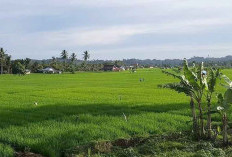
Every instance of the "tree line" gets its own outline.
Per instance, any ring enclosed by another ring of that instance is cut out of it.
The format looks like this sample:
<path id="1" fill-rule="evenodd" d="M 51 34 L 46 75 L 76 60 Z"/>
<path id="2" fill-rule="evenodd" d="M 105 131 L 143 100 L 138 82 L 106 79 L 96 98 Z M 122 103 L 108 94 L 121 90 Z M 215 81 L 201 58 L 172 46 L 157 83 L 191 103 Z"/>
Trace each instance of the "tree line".
<path id="1" fill-rule="evenodd" d="M 75 73 L 75 71 L 98 71 L 102 69 L 103 68 L 103 64 L 101 63 L 89 64 L 88 61 L 90 57 L 90 53 L 88 51 L 84 51 L 82 55 L 83 55 L 82 61 L 81 61 L 79 65 L 77 61 L 77 57 L 76 53 L 71 53 L 69 56 L 69 54 L 65 49 L 61 52 L 59 57 L 52 57 L 51 59 L 39 61 L 36 61 L 29 58 L 12 60 L 12 59 L 11 55 L 7 54 L 7 50 L 6 52 L 3 48 L 0 48 L 0 74 L 24 74 L 28 70 L 34 73 L 41 72 L 43 68 L 50 67 L 63 72 L 68 72 Z"/>

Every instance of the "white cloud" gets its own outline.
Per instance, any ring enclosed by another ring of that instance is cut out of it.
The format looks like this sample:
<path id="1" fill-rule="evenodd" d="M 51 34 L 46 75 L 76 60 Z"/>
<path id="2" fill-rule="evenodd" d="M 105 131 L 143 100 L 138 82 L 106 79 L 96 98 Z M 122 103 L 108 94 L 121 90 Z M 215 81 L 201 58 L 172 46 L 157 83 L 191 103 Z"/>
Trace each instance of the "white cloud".
<path id="1" fill-rule="evenodd" d="M 177 59 L 190 58 L 194 56 L 209 57 L 207 56 L 214 57 L 223 57 L 227 55 L 231 55 L 232 49 L 232 44 L 226 44 L 206 45 L 202 45 L 180 44 L 164 44 L 164 45 L 142 46 L 136 46 L 124 48 L 110 49 L 101 49 L 95 50 L 92 56 L 97 59 L 123 59 L 130 58 L 151 59 Z M 115 52 L 117 52 L 117 54 L 115 57 Z"/>
<path id="2" fill-rule="evenodd" d="M 13 55 L 24 56 L 29 55 L 38 57 L 43 58 L 43 56 L 51 56 L 58 50 L 64 48 L 70 48 L 75 49 L 79 47 L 90 47 L 99 51 L 100 46 L 103 53 L 112 52 L 117 53 L 117 49 L 114 49 L 105 51 L 104 46 L 116 46 L 121 47 L 121 45 L 130 49 L 126 51 L 129 55 L 129 51 L 132 50 L 131 45 L 122 45 L 130 40 L 133 45 L 133 40 L 141 35 L 148 34 L 152 36 L 159 35 L 164 35 L 183 36 L 181 48 L 185 45 L 189 45 L 184 38 L 184 35 L 194 36 L 199 33 L 202 34 L 213 33 L 219 28 L 230 27 L 232 24 L 232 15 L 230 14 L 232 7 L 232 2 L 228 0 L 203 0 L 133 0 L 81 0 L 23 0 L 19 1 L 11 0 L 0 0 L 1 9 L 0 10 L 0 17 L 4 25 L 0 25 L 0 45 L 16 51 Z M 152 54 L 152 47 L 145 45 L 141 47 L 135 44 L 133 52 L 138 52 L 138 54 L 133 54 L 141 57 L 139 52 L 143 50 Z M 37 21 L 43 21 L 36 16 L 42 16 L 45 20 L 43 29 L 35 26 Z M 200 48 L 199 44 L 193 47 L 189 46 L 180 51 L 190 54 L 187 50 L 198 51 L 193 48 Z M 172 54 L 171 49 L 176 48 L 171 46 L 169 51 L 167 46 L 163 51 L 165 55 Z M 223 46 L 219 46 L 215 54 L 223 54 L 219 50 L 225 50 Z M 49 23 L 57 25 L 56 30 L 49 28 Z M 143 38 L 151 43 L 153 38 Z M 212 45 L 206 45 L 205 49 L 210 48 Z M 166 45 L 164 39 L 161 45 Z M 83 22 L 82 27 L 78 23 Z M 199 52 L 203 51 L 202 46 Z M 49 21 L 54 19 L 54 23 Z M 231 42 L 229 38 L 227 43 Z M 101 13 L 97 14 L 100 9 Z M 112 53 L 110 56 L 115 57 Z M 16 54 L 17 51 L 21 54 Z M 62 20 L 65 20 L 64 24 Z"/>
<path id="3" fill-rule="evenodd" d="M 217 19 L 203 19 L 183 21 L 177 21 L 170 23 L 148 24 L 128 25 L 124 25 L 104 27 L 76 28 L 67 29 L 59 31 L 40 32 L 25 34 L 27 35 L 19 34 L 14 34 L 13 36 L 17 35 L 18 37 L 12 39 L 14 40 L 18 40 L 17 42 L 25 43 L 25 44 L 29 43 L 33 44 L 39 42 L 41 45 L 48 46 L 65 45 L 66 47 L 81 46 L 89 46 L 110 45 L 119 44 L 135 35 L 148 34 L 154 34 L 152 35 L 159 34 L 159 35 L 166 34 L 191 34 L 210 31 L 208 30 L 229 24 L 231 25 L 232 21 L 224 20 L 215 18 Z"/>

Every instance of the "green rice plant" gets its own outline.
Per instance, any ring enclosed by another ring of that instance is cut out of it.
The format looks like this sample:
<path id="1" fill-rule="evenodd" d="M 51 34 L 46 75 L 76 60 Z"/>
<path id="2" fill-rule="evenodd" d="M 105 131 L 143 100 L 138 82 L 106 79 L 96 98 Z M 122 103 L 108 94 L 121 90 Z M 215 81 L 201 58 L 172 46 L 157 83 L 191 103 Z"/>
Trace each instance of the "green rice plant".
<path id="1" fill-rule="evenodd" d="M 160 69 L 138 69 L 137 73 L 121 72 L 78 72 L 74 74 L 51 75 L 39 74 L 34 74 L 22 76 L 14 75 L 0 75 L 0 139 L 2 143 L 6 143 L 22 151 L 27 147 L 30 151 L 51 157 L 56 157 L 63 156 L 67 150 L 95 141 L 112 140 L 120 138 L 129 138 L 135 136 L 145 136 L 167 134 L 174 132 L 181 132 L 190 129 L 191 125 L 187 123 L 191 118 L 190 110 L 188 106 L 189 100 L 184 94 L 179 94 L 173 91 L 166 89 L 157 88 L 157 84 L 162 84 L 171 83 L 178 80 L 174 78 L 169 78 L 164 75 Z M 223 73 L 231 77 L 231 70 L 223 70 Z M 216 121 L 220 121 L 220 117 L 215 115 L 212 118 Z M 145 78 L 146 82 L 140 83 L 138 78 Z M 213 96 L 212 103 L 214 105 L 218 102 Z M 218 86 L 219 91 L 223 92 L 223 87 Z M 127 123 L 123 114 L 127 116 Z M 121 95 L 121 100 L 118 99 Z"/>

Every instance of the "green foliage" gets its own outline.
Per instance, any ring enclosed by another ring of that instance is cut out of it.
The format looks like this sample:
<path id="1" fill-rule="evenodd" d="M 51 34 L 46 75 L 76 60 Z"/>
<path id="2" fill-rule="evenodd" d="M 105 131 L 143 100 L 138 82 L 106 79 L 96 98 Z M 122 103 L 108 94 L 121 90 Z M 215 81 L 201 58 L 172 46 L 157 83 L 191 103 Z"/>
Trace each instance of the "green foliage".
<path id="1" fill-rule="evenodd" d="M 204 150 L 202 149 L 210 151 L 214 148 L 212 144 L 209 142 L 200 142 L 200 143 L 196 145 L 196 149 L 199 150 Z"/>
<path id="2" fill-rule="evenodd" d="M 218 99 L 218 104 L 223 107 L 225 112 L 227 112 L 229 109 L 232 103 L 232 83 L 231 81 L 227 76 L 223 75 L 223 77 L 226 83 L 228 84 L 225 85 L 224 83 L 223 86 L 227 88 L 227 89 L 224 94 L 224 95 L 220 93 L 219 93 L 217 97 Z"/>
<path id="3" fill-rule="evenodd" d="M 71 62 L 72 62 L 73 64 L 76 59 L 77 55 L 74 53 L 72 53 L 70 57 Z"/>
<path id="4" fill-rule="evenodd" d="M 220 148 L 215 148 L 211 151 L 213 156 L 216 157 L 225 157 L 226 155 L 225 151 Z"/>
<path id="5" fill-rule="evenodd" d="M 14 74 L 18 74 L 23 75 L 25 74 L 25 66 L 23 64 L 22 65 L 20 61 L 15 61 L 13 65 L 13 66 L 12 70 Z"/>
<path id="6" fill-rule="evenodd" d="M 210 68 L 209 72 L 207 73 L 209 73 L 208 76 L 208 84 L 207 82 L 208 86 L 208 89 L 210 93 L 213 93 L 215 90 L 216 84 L 218 81 L 220 74 L 220 73 L 219 69 L 214 70 L 213 68 Z"/>
<path id="7" fill-rule="evenodd" d="M 61 58 L 65 60 L 68 59 L 68 52 L 65 50 L 64 49 L 61 53 Z"/>
<path id="8" fill-rule="evenodd" d="M 200 150 L 196 152 L 197 153 L 193 156 L 196 157 L 225 157 L 226 155 L 226 153 L 220 148 L 213 148 L 209 150 L 210 149 L 204 149 L 204 148 Z"/>
<path id="9" fill-rule="evenodd" d="M 225 75 L 224 75 L 221 77 L 225 80 L 226 86 L 225 84 L 221 84 L 228 89 L 232 88 L 232 81 Z"/>
<path id="10" fill-rule="evenodd" d="M 205 150 L 203 149 L 198 151 L 197 151 L 195 155 L 193 156 L 196 157 L 213 157 L 213 156 L 209 150 Z"/>
<path id="11" fill-rule="evenodd" d="M 0 156 L 3 157 L 13 157 L 14 155 L 14 151 L 10 146 L 2 144 L 1 142 L 0 145 Z"/>
<path id="12" fill-rule="evenodd" d="M 141 157 L 141 156 L 137 151 L 132 148 L 128 148 L 124 149 L 120 151 L 119 150 L 116 154 L 117 157 Z"/>
<path id="13" fill-rule="evenodd" d="M 85 51 L 83 54 L 83 58 L 85 62 L 90 58 L 90 55 L 88 51 Z"/>
<path id="14" fill-rule="evenodd" d="M 200 87 L 197 82 L 198 81 L 197 74 L 191 71 L 188 66 L 187 60 L 184 60 L 183 68 L 184 76 L 187 80 L 191 86 L 197 90 L 201 88 Z"/>
<path id="15" fill-rule="evenodd" d="M 37 62 L 34 62 L 31 67 L 31 72 L 36 73 L 42 70 L 43 68 L 43 66 Z"/>

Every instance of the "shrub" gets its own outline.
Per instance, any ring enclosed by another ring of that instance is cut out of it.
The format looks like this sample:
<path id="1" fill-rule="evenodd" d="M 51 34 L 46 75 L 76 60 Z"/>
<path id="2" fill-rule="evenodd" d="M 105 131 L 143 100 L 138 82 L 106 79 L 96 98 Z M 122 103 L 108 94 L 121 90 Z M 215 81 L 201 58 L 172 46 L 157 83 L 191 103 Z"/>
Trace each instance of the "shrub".
<path id="1" fill-rule="evenodd" d="M 209 150 L 202 150 L 204 149 L 197 151 L 195 155 L 193 156 L 196 157 L 214 157 Z"/>
<path id="2" fill-rule="evenodd" d="M 213 156 L 216 157 L 225 157 L 226 155 L 224 151 L 220 148 L 214 148 L 212 151 Z"/>
<path id="3" fill-rule="evenodd" d="M 14 151 L 10 146 L 6 145 L 0 143 L 0 156 L 3 157 L 13 157 L 14 155 Z"/>
<path id="4" fill-rule="evenodd" d="M 138 155 L 140 154 L 132 148 L 125 148 L 127 149 L 123 149 L 123 150 L 118 152 L 116 155 L 116 156 L 121 157 L 139 157 L 142 155 Z"/>
<path id="5" fill-rule="evenodd" d="M 202 150 L 202 149 L 206 150 L 211 151 L 213 148 L 212 144 L 208 142 L 203 142 L 198 144 L 197 143 L 196 149 L 198 150 Z"/>

